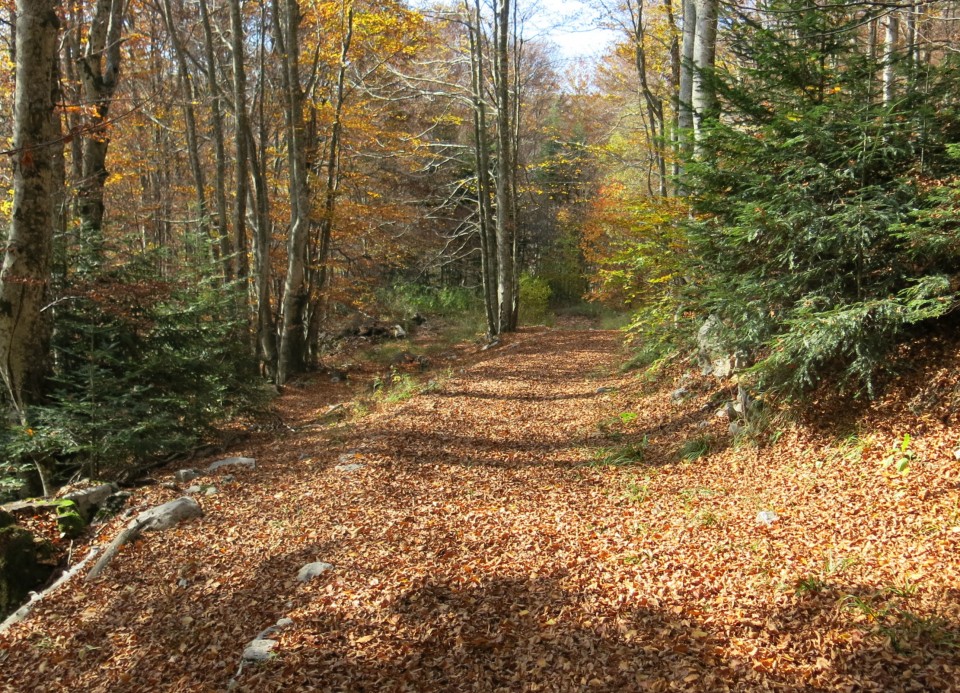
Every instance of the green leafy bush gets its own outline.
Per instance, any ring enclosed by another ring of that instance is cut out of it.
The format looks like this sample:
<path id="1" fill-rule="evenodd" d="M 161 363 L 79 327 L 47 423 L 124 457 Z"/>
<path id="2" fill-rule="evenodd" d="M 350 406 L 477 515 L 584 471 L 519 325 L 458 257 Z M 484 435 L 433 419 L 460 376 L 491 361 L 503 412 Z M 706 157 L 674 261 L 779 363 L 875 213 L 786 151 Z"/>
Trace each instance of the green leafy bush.
<path id="1" fill-rule="evenodd" d="M 550 310 L 550 300 L 552 293 L 550 285 L 545 279 L 524 273 L 520 278 L 519 294 L 520 316 L 520 322 L 524 324 L 551 324 L 553 315 Z"/>

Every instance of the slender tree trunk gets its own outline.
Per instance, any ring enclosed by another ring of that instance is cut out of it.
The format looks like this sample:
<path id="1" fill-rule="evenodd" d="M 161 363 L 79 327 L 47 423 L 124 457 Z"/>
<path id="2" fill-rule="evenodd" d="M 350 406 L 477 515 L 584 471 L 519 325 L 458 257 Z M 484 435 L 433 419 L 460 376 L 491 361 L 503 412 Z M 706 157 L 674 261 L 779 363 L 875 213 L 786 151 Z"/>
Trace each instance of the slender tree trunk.
<path id="1" fill-rule="evenodd" d="M 887 107 L 893 103 L 896 93 L 896 54 L 899 30 L 899 16 L 894 12 L 888 15 L 885 30 L 883 62 L 883 102 Z"/>
<path id="2" fill-rule="evenodd" d="M 266 76 L 266 4 L 260 0 L 259 80 L 257 89 L 258 95 L 257 110 L 259 133 L 259 144 L 254 136 L 252 123 L 247 119 L 248 142 L 255 193 L 255 215 L 257 226 L 254 240 L 257 306 L 257 351 L 263 373 L 272 378 L 276 377 L 277 354 L 277 342 L 276 329 L 271 302 L 272 267 L 270 253 L 270 246 L 273 225 L 271 219 L 269 193 L 267 178 L 265 145 L 267 138 L 264 107 L 264 88 Z"/>
<path id="3" fill-rule="evenodd" d="M 199 0 L 199 6 L 204 39 L 205 70 L 211 102 L 211 127 L 215 148 L 216 170 L 215 180 L 216 228 L 219 244 L 215 251 L 220 256 L 225 278 L 232 279 L 233 266 L 230 259 L 233 252 L 228 229 L 228 212 L 226 186 L 226 175 L 227 167 L 223 121 L 223 106 L 214 47 L 215 40 L 206 0 Z"/>
<path id="4" fill-rule="evenodd" d="M 697 13 L 697 0 L 683 0 L 682 54 L 679 87 L 679 95 L 678 124 L 685 139 L 684 148 L 688 152 L 690 148 L 689 135 L 694 127 L 693 107 L 694 57 L 694 51 L 696 35 Z"/>
<path id="5" fill-rule="evenodd" d="M 0 278 L 0 371 L 9 401 L 24 426 L 27 422 L 25 406 L 40 400 L 47 361 L 49 331 L 44 324 L 43 309 L 49 293 L 53 236 L 57 216 L 55 206 L 62 191 L 58 191 L 57 159 L 54 150 L 62 145 L 59 119 L 56 115 L 58 21 L 55 0 L 18 0 L 16 28 L 16 74 L 13 152 L 13 207 Z"/>
<path id="6" fill-rule="evenodd" d="M 78 186 L 78 208 L 84 240 L 88 245 L 92 262 L 99 265 L 103 250 L 104 190 L 108 175 L 106 160 L 110 139 L 108 135 L 108 117 L 119 79 L 124 0 L 97 0 L 84 51 L 79 61 L 79 69 L 85 104 L 89 110 L 90 115 L 85 127 L 82 150 L 81 179 Z"/>
<path id="7" fill-rule="evenodd" d="M 293 0 L 274 0 L 277 28 L 277 44 L 281 56 L 282 80 L 286 102 L 286 123 L 290 192 L 291 214 L 288 247 L 288 262 L 281 309 L 281 329 L 277 376 L 277 383 L 283 385 L 290 375 L 304 370 L 306 357 L 304 320 L 309 300 L 309 291 L 306 272 L 307 241 L 310 236 L 310 194 L 307 165 L 306 136 L 303 114 L 303 96 L 299 72 L 299 46 L 298 27 L 301 17 L 298 2 Z"/>
<path id="8" fill-rule="evenodd" d="M 510 0 L 498 0 L 495 16 L 495 45 L 494 68 L 496 100 L 498 143 L 498 173 L 496 183 L 496 224 L 498 267 L 498 333 L 516 330 L 514 253 L 515 221 L 512 215 L 511 186 L 512 160 L 512 141 L 509 62 Z"/>
<path id="9" fill-rule="evenodd" d="M 718 0 L 697 0 L 696 17 L 696 33 L 694 45 L 694 64 L 692 98 L 694 118 L 695 142 L 702 140 L 704 121 L 716 116 L 717 104 L 712 72 L 715 63 L 718 16 Z"/>
<path id="10" fill-rule="evenodd" d="M 234 253 L 233 276 L 244 282 L 249 274 L 248 247 L 246 229 L 247 200 L 249 184 L 247 135 L 248 137 L 244 35 L 243 20 L 241 10 L 241 0 L 230 0 L 231 47 L 234 75 L 235 149 L 235 196 L 233 222 L 233 249 Z"/>
<path id="11" fill-rule="evenodd" d="M 679 161 L 679 155 L 680 135 L 679 130 L 681 65 L 680 45 L 672 0 L 664 0 L 664 4 L 667 14 L 670 36 L 670 64 L 671 68 L 670 93 L 672 112 L 670 131 L 670 135 L 672 150 L 672 174 L 675 179 L 680 174 Z"/>
<path id="12" fill-rule="evenodd" d="M 341 51 L 338 69 L 334 107 L 334 117 L 328 142 L 325 165 L 327 173 L 323 204 L 323 210 L 319 224 L 319 234 L 311 264 L 313 268 L 311 299 L 311 309 L 307 340 L 310 351 L 315 354 L 317 350 L 322 314 L 323 293 L 330 279 L 328 265 L 338 197 L 341 180 L 340 169 L 343 112 L 346 95 L 346 80 L 348 61 L 353 34 L 354 10 L 350 5 L 343 20 Z"/>
<path id="13" fill-rule="evenodd" d="M 474 123 L 474 159 L 477 172 L 479 233 L 480 241 L 482 282 L 488 335 L 493 336 L 499 332 L 497 313 L 497 242 L 491 198 L 489 144 L 487 133 L 486 103 L 483 92 L 484 78 L 484 54 L 482 40 L 482 29 L 479 0 L 475 4 L 472 10 L 466 0 L 467 17 L 473 16 L 473 20 L 467 20 L 471 51 L 471 82 Z"/>
<path id="14" fill-rule="evenodd" d="M 209 235 L 205 176 L 200 156 L 194 104 L 198 99 L 192 75 L 189 69 L 183 45 L 174 18 L 170 0 L 163 0 L 163 17 L 169 36 L 179 76 L 184 92 L 184 103 L 183 107 L 189 162 L 194 181 L 200 232 L 204 236 Z"/>

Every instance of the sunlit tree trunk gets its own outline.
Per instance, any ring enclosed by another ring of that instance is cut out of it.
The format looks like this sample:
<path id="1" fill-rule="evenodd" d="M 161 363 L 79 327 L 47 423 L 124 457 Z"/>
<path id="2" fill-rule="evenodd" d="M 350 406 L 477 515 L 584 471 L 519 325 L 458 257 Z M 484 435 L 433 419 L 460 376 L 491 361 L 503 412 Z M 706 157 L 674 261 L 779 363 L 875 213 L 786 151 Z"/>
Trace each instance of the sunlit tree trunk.
<path id="1" fill-rule="evenodd" d="M 23 425 L 28 424 L 26 406 L 41 399 L 50 337 L 43 312 L 50 288 L 52 244 L 57 215 L 56 204 L 62 197 L 60 168 L 56 148 L 62 149 L 60 122 L 54 110 L 58 93 L 57 48 L 59 24 L 54 0 L 18 0 L 16 26 L 16 76 L 13 143 L 13 206 L 0 275 L 0 372 L 9 402 Z M 49 494 L 49 480 L 41 465 L 40 470 L 45 494 Z"/>
<path id="2" fill-rule="evenodd" d="M 187 58 L 173 13 L 170 0 L 163 0 L 163 18 L 170 38 L 170 42 L 184 94 L 183 110 L 187 141 L 188 156 L 194 183 L 200 231 L 204 236 L 208 235 L 208 213 L 206 195 L 206 184 L 203 166 L 201 162 L 196 122 L 195 104 L 197 100 L 196 88 L 187 62 Z"/>
<path id="3" fill-rule="evenodd" d="M 210 100 L 211 116 L 211 127 L 215 150 L 216 171 L 215 176 L 215 200 L 216 210 L 215 225 L 219 245 L 215 251 L 220 257 L 226 279 L 231 279 L 233 269 L 230 257 L 233 251 L 231 246 L 228 225 L 228 212 L 226 186 L 226 175 L 227 167 L 223 118 L 223 103 L 214 48 L 215 40 L 207 0 L 199 0 L 199 6 L 204 39 L 204 68 L 206 75 Z"/>
<path id="4" fill-rule="evenodd" d="M 494 79 L 496 98 L 496 110 L 498 145 L 496 192 L 496 227 L 498 266 L 498 333 L 514 331 L 517 325 L 516 298 L 517 291 L 514 260 L 515 252 L 515 220 L 511 181 L 513 170 L 513 155 L 511 117 L 513 111 L 510 100 L 509 46 L 511 7 L 510 0 L 498 0 L 495 15 L 495 32 Z"/>
<path id="5" fill-rule="evenodd" d="M 696 32 L 693 55 L 694 68 L 691 103 L 693 108 L 695 140 L 699 141 L 702 137 L 703 122 L 716 114 L 717 102 L 712 73 L 715 62 L 718 15 L 718 0 L 697 0 L 696 15 Z"/>
<path id="6" fill-rule="evenodd" d="M 247 118 L 246 79 L 243 20 L 241 11 L 240 0 L 230 0 L 231 49 L 234 75 L 233 84 L 233 92 L 235 123 L 235 195 L 233 221 L 233 275 L 240 280 L 245 280 L 249 274 L 248 247 L 246 229 L 247 199 L 249 186 L 248 155 L 247 138 L 248 134 Z"/>
<path id="7" fill-rule="evenodd" d="M 478 218 L 481 258 L 482 284 L 488 335 L 498 334 L 497 305 L 497 241 L 491 197 L 489 146 L 487 131 L 486 101 L 483 94 L 484 76 L 484 58 L 480 3 L 476 0 L 473 9 L 465 0 L 471 53 L 471 97 L 473 109 L 473 137 L 474 161 L 477 172 Z"/>
<path id="8" fill-rule="evenodd" d="M 689 140 L 689 134 L 693 129 L 694 125 L 693 110 L 694 53 L 696 33 L 697 11 L 697 0 L 683 0 L 682 54 L 679 87 L 679 95 L 678 124 L 684 137 Z M 684 143 L 684 149 L 689 149 L 689 141 Z"/>
<path id="9" fill-rule="evenodd" d="M 277 383 L 283 385 L 291 374 L 304 371 L 306 363 L 305 317 L 309 296 L 306 268 L 307 242 L 310 236 L 311 216 L 310 190 L 308 177 L 306 131 L 303 116 L 303 96 L 299 71 L 299 35 L 298 26 L 301 19 L 299 6 L 296 0 L 274 0 L 274 6 L 277 48 L 280 56 L 282 81 L 285 99 L 287 153 L 291 212 L 287 250 L 288 261 L 281 307 L 281 327 L 277 377 Z"/>
<path id="10" fill-rule="evenodd" d="M 888 105 L 892 104 L 896 94 L 896 54 L 899 30 L 899 18 L 896 12 L 887 15 L 885 30 L 883 61 L 883 104 Z"/>

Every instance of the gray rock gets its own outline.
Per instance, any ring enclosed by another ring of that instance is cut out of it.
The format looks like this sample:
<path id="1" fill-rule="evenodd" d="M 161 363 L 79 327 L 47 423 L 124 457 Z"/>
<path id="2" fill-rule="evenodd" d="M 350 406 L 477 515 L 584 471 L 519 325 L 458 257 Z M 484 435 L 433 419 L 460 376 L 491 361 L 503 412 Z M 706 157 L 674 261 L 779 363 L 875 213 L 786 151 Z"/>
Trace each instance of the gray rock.
<path id="1" fill-rule="evenodd" d="M 297 578 L 299 582 L 307 582 L 334 568 L 331 564 L 323 562 L 314 562 L 304 566 L 299 570 Z"/>
<path id="2" fill-rule="evenodd" d="M 602 394 L 614 392 L 617 389 L 613 387 L 600 387 L 595 390 L 596 394 Z"/>
<path id="3" fill-rule="evenodd" d="M 356 451 L 349 451 L 338 456 L 338 463 L 342 464 L 347 464 L 356 459 L 360 454 Z"/>
<path id="4" fill-rule="evenodd" d="M 404 339 L 407 337 L 407 333 L 402 326 L 398 325 L 394 325 L 391 329 L 391 336 L 395 339 Z"/>
<path id="5" fill-rule="evenodd" d="M 168 529 L 185 520 L 201 517 L 203 513 L 199 505 L 194 499 L 187 497 L 182 497 L 147 510 L 139 514 L 136 520 L 136 524 L 142 524 L 144 530 L 163 530 Z"/>
<path id="6" fill-rule="evenodd" d="M 185 493 L 192 495 L 197 494 L 201 492 L 203 488 L 201 485 L 193 485 L 185 490 Z"/>
<path id="7" fill-rule="evenodd" d="M 688 390 L 684 387 L 680 387 L 671 393 L 671 400 L 674 402 L 679 402 L 688 394 Z"/>
<path id="8" fill-rule="evenodd" d="M 260 662 L 268 660 L 274 656 L 273 650 L 278 645 L 277 641 L 266 639 L 260 639 L 258 638 L 250 642 L 244 650 L 242 657 L 243 661 L 254 662 Z"/>
<path id="9" fill-rule="evenodd" d="M 225 483 L 233 483 L 236 479 L 235 475 L 229 474 L 222 477 L 222 482 Z"/>
<path id="10" fill-rule="evenodd" d="M 163 482 L 159 485 L 163 488 L 170 490 L 177 490 L 177 484 L 173 482 Z"/>
<path id="11" fill-rule="evenodd" d="M 776 522 L 780 519 L 779 515 L 774 511 L 761 511 L 756 518 L 756 523 L 769 526 Z"/>
<path id="12" fill-rule="evenodd" d="M 736 437 L 743 429 L 740 423 L 734 421 L 729 423 L 728 428 L 728 432 L 731 436 Z"/>
<path id="13" fill-rule="evenodd" d="M 270 635 L 280 631 L 293 625 L 294 621 L 289 618 L 281 618 L 273 625 L 265 629 L 257 636 L 256 640 L 268 639 Z"/>
<path id="14" fill-rule="evenodd" d="M 336 466 L 335 469 L 337 471 L 346 473 L 356 471 L 361 469 L 365 466 L 363 464 L 355 463 L 345 464 Z"/>
<path id="15" fill-rule="evenodd" d="M 203 495 L 210 496 L 218 494 L 218 489 L 214 486 L 209 486 L 204 488 Z"/>
<path id="16" fill-rule="evenodd" d="M 720 319 L 715 315 L 710 315 L 705 321 L 698 331 L 697 338 L 698 351 L 697 358 L 703 375 L 712 375 L 722 379 L 730 377 L 734 369 L 734 360 L 731 356 L 730 351 L 724 341 L 723 335 L 724 327 Z"/>
<path id="17" fill-rule="evenodd" d="M 102 485 L 70 493 L 64 496 L 64 500 L 72 501 L 77 505 L 77 510 L 84 520 L 88 522 L 93 516 L 97 508 L 101 506 L 107 499 L 117 493 L 118 487 L 112 484 Z"/>
<path id="18" fill-rule="evenodd" d="M 255 459 L 246 457 L 230 457 L 211 463 L 207 468 L 208 473 L 224 467 L 231 466 L 244 467 L 249 469 L 253 469 L 256 467 L 256 463 Z"/>
<path id="19" fill-rule="evenodd" d="M 121 491 L 111 495 L 101 505 L 96 515 L 96 520 L 103 520 L 118 514 L 132 495 L 130 492 Z"/>
<path id="20" fill-rule="evenodd" d="M 201 473 L 195 469 L 182 469 L 175 472 L 174 476 L 176 483 L 187 483 L 201 476 Z"/>

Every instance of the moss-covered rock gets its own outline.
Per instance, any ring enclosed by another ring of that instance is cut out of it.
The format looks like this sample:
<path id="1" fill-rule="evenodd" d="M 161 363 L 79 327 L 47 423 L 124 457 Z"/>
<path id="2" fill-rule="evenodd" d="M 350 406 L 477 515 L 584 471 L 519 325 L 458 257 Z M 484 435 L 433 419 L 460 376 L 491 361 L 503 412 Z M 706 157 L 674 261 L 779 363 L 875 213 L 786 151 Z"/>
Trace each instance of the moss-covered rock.
<path id="1" fill-rule="evenodd" d="M 8 527 L 16 523 L 15 517 L 10 513 L 4 510 L 0 509 L 0 528 Z"/>
<path id="2" fill-rule="evenodd" d="M 18 607 L 26 598 L 30 592 L 40 586 L 51 574 L 53 567 L 42 562 L 50 553 L 48 545 L 42 542 L 37 542 L 31 533 L 25 529 L 14 524 L 0 528 L 0 618 L 3 618 Z"/>
<path id="3" fill-rule="evenodd" d="M 69 539 L 75 538 L 83 534 L 86 528 L 87 524 L 80 513 L 76 503 L 71 500 L 63 500 L 58 502 L 57 507 L 57 522 L 58 528 L 63 536 Z"/>

